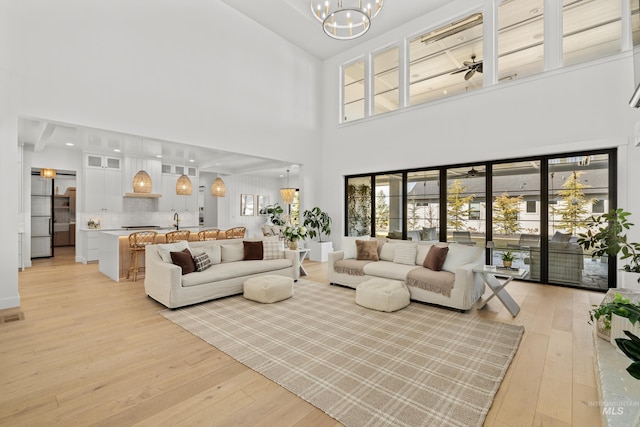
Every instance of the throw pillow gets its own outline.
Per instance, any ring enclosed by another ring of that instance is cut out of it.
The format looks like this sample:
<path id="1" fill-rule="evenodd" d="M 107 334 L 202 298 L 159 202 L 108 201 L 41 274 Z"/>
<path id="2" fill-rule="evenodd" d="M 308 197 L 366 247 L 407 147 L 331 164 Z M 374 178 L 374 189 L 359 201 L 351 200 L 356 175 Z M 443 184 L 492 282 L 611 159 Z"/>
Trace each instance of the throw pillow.
<path id="1" fill-rule="evenodd" d="M 170 252 L 170 256 L 172 260 L 173 264 L 180 266 L 182 270 L 182 275 L 188 274 L 194 272 L 196 269 L 194 261 L 190 252 L 187 248 L 182 251 L 176 252 Z"/>
<path id="2" fill-rule="evenodd" d="M 170 252 L 179 252 L 189 248 L 189 245 L 187 241 L 178 241 L 178 242 L 167 244 L 161 244 L 157 245 L 159 254 L 163 261 L 167 263 L 172 263 Z"/>
<path id="3" fill-rule="evenodd" d="M 263 260 L 263 241 L 243 241 L 244 253 L 244 260 Z"/>
<path id="4" fill-rule="evenodd" d="M 244 246 L 241 244 L 222 244 L 221 247 L 221 260 L 223 263 L 228 262 L 233 262 L 240 261 L 244 260 Z"/>
<path id="5" fill-rule="evenodd" d="M 364 260 L 377 261 L 379 260 L 378 253 L 378 242 L 375 240 L 356 240 L 356 247 L 357 251 L 356 260 Z"/>
<path id="6" fill-rule="evenodd" d="M 446 259 L 449 249 L 448 247 L 440 246 L 433 245 L 429 250 L 423 264 L 424 267 L 430 269 L 434 271 L 441 271 L 443 265 Z"/>
<path id="7" fill-rule="evenodd" d="M 416 259 L 416 255 L 417 251 L 416 244 L 408 243 L 396 243 L 394 258 L 393 262 L 396 263 L 408 265 L 415 265 Z"/>
<path id="8" fill-rule="evenodd" d="M 210 258 L 209 257 L 204 251 L 203 253 L 193 256 L 193 260 L 195 265 L 196 271 L 200 272 L 205 270 L 213 265 Z"/>
<path id="9" fill-rule="evenodd" d="M 344 253 L 344 259 L 356 258 L 357 253 L 356 244 L 355 245 L 356 240 L 369 240 L 369 236 L 358 236 L 360 237 L 352 236 L 342 236 L 342 249 Z"/>
<path id="10" fill-rule="evenodd" d="M 393 262 L 393 261 L 395 257 L 395 250 L 396 244 L 390 242 L 386 242 L 382 246 L 379 257 L 380 260 L 389 261 Z"/>
<path id="11" fill-rule="evenodd" d="M 276 259 L 280 259 L 284 258 L 284 242 L 279 240 L 277 241 L 262 241 L 263 247 L 263 259 L 267 260 Z"/>

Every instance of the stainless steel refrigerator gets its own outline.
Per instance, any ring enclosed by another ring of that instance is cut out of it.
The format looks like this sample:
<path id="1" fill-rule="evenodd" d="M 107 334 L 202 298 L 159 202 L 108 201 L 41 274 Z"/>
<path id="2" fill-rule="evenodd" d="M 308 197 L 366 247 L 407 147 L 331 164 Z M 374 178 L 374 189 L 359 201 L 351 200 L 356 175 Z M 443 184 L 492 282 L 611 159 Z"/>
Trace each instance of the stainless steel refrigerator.
<path id="1" fill-rule="evenodd" d="M 53 256 L 53 222 L 54 224 L 53 210 L 54 180 L 40 177 L 39 172 L 35 175 L 32 171 L 31 182 L 31 258 L 45 258 Z"/>

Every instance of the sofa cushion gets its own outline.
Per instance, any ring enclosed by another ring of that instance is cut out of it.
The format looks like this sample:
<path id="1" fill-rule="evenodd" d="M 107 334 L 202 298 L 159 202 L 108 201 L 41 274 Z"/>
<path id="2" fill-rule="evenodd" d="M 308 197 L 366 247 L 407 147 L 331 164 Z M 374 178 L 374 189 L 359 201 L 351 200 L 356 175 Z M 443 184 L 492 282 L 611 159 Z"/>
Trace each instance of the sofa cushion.
<path id="1" fill-rule="evenodd" d="M 396 263 L 409 265 L 416 266 L 416 260 L 417 248 L 415 243 L 396 243 L 395 252 L 393 262 Z"/>
<path id="2" fill-rule="evenodd" d="M 278 259 L 276 260 L 265 260 L 230 262 L 215 265 L 201 272 L 194 272 L 182 277 L 182 287 L 188 287 L 231 279 L 244 276 L 285 269 L 293 265 L 293 261 L 289 259 Z"/>
<path id="3" fill-rule="evenodd" d="M 385 242 L 380 251 L 379 258 L 379 260 L 381 260 L 393 262 L 393 260 L 395 256 L 395 247 L 396 247 L 395 243 L 391 242 Z"/>
<path id="4" fill-rule="evenodd" d="M 425 259 L 429 250 L 433 244 L 432 242 L 418 242 L 417 246 L 415 247 L 417 248 L 415 264 L 420 266 L 423 265 Z"/>
<path id="5" fill-rule="evenodd" d="M 196 271 L 196 267 L 191 253 L 187 248 L 182 251 L 176 252 L 169 252 L 173 263 L 181 267 L 182 275 L 185 275 Z"/>
<path id="6" fill-rule="evenodd" d="M 378 261 L 378 240 L 356 240 L 356 250 L 357 248 L 356 259 L 361 260 Z"/>
<path id="7" fill-rule="evenodd" d="M 342 249 L 344 253 L 344 259 L 351 258 L 356 258 L 357 253 L 356 244 L 356 240 L 369 240 L 369 236 L 342 236 Z"/>
<path id="8" fill-rule="evenodd" d="M 380 261 L 376 262 L 370 262 L 363 267 L 364 275 L 373 276 L 404 281 L 409 271 L 416 268 L 422 268 L 415 265 L 408 265 L 390 262 L 388 261 Z"/>
<path id="9" fill-rule="evenodd" d="M 191 244 L 189 248 L 192 253 L 194 257 L 201 254 L 206 253 L 210 260 L 212 265 L 219 264 L 221 263 L 221 248 L 219 244 L 212 244 L 210 245 L 193 247 Z"/>
<path id="10" fill-rule="evenodd" d="M 157 247 L 158 253 L 163 261 L 167 263 L 173 263 L 170 252 L 179 252 L 189 248 L 189 245 L 187 241 L 178 241 L 178 242 L 167 244 L 158 244 Z"/>
<path id="11" fill-rule="evenodd" d="M 267 260 L 276 259 L 280 259 L 284 258 L 284 242 L 280 240 L 276 240 L 274 241 L 263 241 L 263 259 Z"/>
<path id="12" fill-rule="evenodd" d="M 263 241 L 243 241 L 244 256 L 243 260 L 263 260 Z"/>
<path id="13" fill-rule="evenodd" d="M 244 258 L 244 246 L 241 244 L 221 244 L 221 259 L 222 263 L 229 262 L 233 262 L 242 261 Z"/>
<path id="14" fill-rule="evenodd" d="M 423 265 L 424 267 L 434 271 L 440 271 L 447 257 L 448 252 L 449 248 L 445 246 L 440 246 L 432 245 L 424 261 Z"/>
<path id="15" fill-rule="evenodd" d="M 449 249 L 445 262 L 442 268 L 442 270 L 448 271 L 454 273 L 458 267 L 460 267 L 473 261 L 480 256 L 483 250 L 481 247 L 469 246 L 461 244 L 452 243 L 448 245 Z"/>

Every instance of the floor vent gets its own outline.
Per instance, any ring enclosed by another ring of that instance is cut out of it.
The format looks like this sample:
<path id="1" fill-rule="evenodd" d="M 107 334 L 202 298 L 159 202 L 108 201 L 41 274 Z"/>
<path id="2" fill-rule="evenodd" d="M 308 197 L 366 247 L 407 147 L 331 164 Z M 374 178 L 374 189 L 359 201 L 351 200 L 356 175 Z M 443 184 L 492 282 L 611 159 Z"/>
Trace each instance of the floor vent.
<path id="1" fill-rule="evenodd" d="M 0 324 L 12 322 L 22 320 L 24 319 L 24 314 L 21 312 L 17 312 L 19 313 L 15 313 L 3 315 L 0 314 Z"/>

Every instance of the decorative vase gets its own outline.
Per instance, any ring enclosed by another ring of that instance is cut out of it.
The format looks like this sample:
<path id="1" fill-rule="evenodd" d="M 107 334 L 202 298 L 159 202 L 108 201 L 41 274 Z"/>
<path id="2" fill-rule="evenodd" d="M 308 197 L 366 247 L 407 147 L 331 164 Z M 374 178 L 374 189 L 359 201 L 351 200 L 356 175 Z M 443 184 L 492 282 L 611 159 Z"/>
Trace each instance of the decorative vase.
<path id="1" fill-rule="evenodd" d="M 295 241 L 289 241 L 288 246 L 290 250 L 296 250 L 298 249 L 298 245 L 297 241 L 293 240 Z"/>

